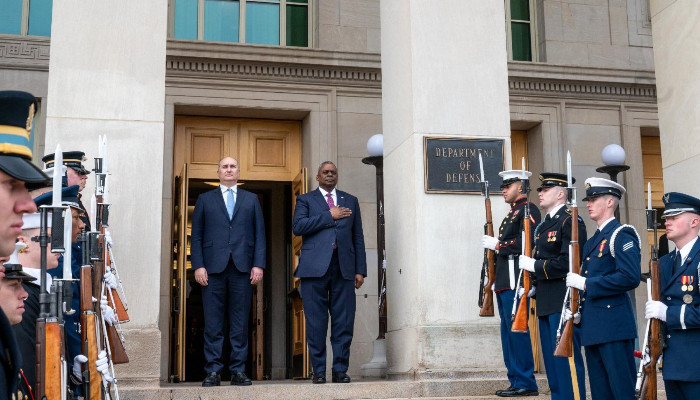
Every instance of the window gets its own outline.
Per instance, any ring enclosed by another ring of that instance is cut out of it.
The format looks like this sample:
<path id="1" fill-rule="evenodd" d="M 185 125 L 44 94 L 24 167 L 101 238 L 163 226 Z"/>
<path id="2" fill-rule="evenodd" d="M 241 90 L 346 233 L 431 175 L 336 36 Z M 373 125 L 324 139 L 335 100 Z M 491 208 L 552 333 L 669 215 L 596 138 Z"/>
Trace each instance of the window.
<path id="1" fill-rule="evenodd" d="M 533 0 L 505 0 L 507 40 L 509 60 L 518 61 L 533 61 L 536 50 L 535 32 L 533 8 Z"/>
<path id="2" fill-rule="evenodd" d="M 39 36 L 50 36 L 51 28 L 52 0 L 0 0 L 0 34 L 28 35 Z"/>
<path id="3" fill-rule="evenodd" d="M 309 47 L 310 42 L 309 15 L 309 0 L 171 0 L 170 14 L 170 37 L 180 39 L 201 40 L 240 43 Z"/>

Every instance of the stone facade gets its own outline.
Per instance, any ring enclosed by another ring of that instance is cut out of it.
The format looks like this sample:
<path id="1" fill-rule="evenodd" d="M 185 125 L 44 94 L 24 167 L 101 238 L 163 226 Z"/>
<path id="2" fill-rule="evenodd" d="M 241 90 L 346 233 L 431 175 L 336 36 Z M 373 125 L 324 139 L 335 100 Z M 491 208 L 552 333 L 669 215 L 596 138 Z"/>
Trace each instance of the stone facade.
<path id="1" fill-rule="evenodd" d="M 135 16 L 160 15 L 152 29 L 158 31 L 151 44 L 131 50 L 155 52 L 146 63 L 148 68 L 164 72 L 146 92 L 125 93 L 130 86 L 119 79 L 142 74 L 128 66 L 111 77 L 102 76 L 107 85 L 95 91 L 81 86 L 80 94 L 118 95 L 119 101 L 105 102 L 87 98 L 82 102 L 64 103 L 70 88 L 53 79 L 82 77 L 71 58 L 92 46 L 72 47 L 71 36 L 79 34 L 65 22 L 74 20 L 55 2 L 53 39 L 0 35 L 0 88 L 28 90 L 40 98 L 35 151 L 37 160 L 59 141 L 64 146 L 96 143 L 96 135 L 106 133 L 115 137 L 113 148 L 125 165 L 115 173 L 115 181 L 125 193 L 132 190 L 133 165 L 143 165 L 126 150 L 145 144 L 144 135 L 156 135 L 148 144 L 148 170 L 158 172 L 147 176 L 151 190 L 144 194 L 149 211 L 147 216 L 142 204 L 129 204 L 127 196 L 114 198 L 115 205 L 121 199 L 118 213 L 134 220 L 147 220 L 154 229 L 148 248 L 129 243 L 120 255 L 130 276 L 142 276 L 144 259 L 129 258 L 128 254 L 148 254 L 149 266 L 147 285 L 134 278 L 124 279 L 129 299 L 139 299 L 128 332 L 134 368 L 120 368 L 119 375 L 123 382 L 136 379 L 167 380 L 169 372 L 170 287 L 173 174 L 173 143 L 175 115 L 194 115 L 301 120 L 303 163 L 311 172 L 322 159 L 338 160 L 341 188 L 358 196 L 361 203 L 370 276 L 357 294 L 358 308 L 349 374 L 358 376 L 360 366 L 372 358 L 372 342 L 377 335 L 376 258 L 374 168 L 361 163 L 368 137 L 383 130 L 382 80 L 401 78 L 382 74 L 380 0 L 312 0 L 313 48 L 305 49 L 166 39 L 160 32 L 165 32 L 165 2 L 160 0 L 145 14 L 142 3 L 126 2 L 117 12 Z M 564 171 L 565 151 L 571 148 L 575 166 L 574 173 L 580 179 L 597 174 L 594 169 L 601 164 L 600 151 L 608 143 L 619 143 L 627 150 L 630 171 L 620 177 L 630 193 L 622 205 L 623 219 L 640 227 L 644 225 L 640 135 L 644 132 L 658 132 L 657 100 L 651 37 L 650 12 L 647 0 L 548 0 L 536 1 L 537 63 L 507 62 L 510 128 L 528 131 L 530 164 L 534 174 L 545 170 Z M 475 285 L 470 285 L 465 297 L 454 301 L 471 311 L 463 328 L 438 333 L 429 329 L 415 335 L 436 341 L 434 359 L 445 358 L 454 369 L 476 367 L 453 349 L 461 335 L 493 336 L 498 330 L 494 322 L 475 319 Z M 470 130 L 444 126 L 424 115 L 431 132 L 449 135 Z M 120 113 L 115 110 L 132 101 L 133 93 L 140 93 L 139 110 Z M 427 76 L 446 73 L 434 59 L 419 72 Z M 682 158 L 664 157 L 665 166 L 682 168 L 681 160 L 698 156 L 686 153 Z M 110 51 L 104 51 L 103 60 L 86 60 L 84 64 L 101 69 L 108 63 Z M 431 27 L 441 20 L 427 20 L 414 31 L 429 37 Z M 104 37 L 116 43 L 142 43 L 136 34 L 120 38 Z M 121 243 L 132 234 L 132 227 L 117 227 L 113 227 Z M 449 72 L 457 84 L 467 79 L 457 67 Z M 391 294 L 394 303 L 412 297 L 411 291 Z M 661 143 L 669 150 L 678 141 L 663 134 Z M 400 45 L 410 40 L 409 33 L 391 39 Z M 506 213 L 502 204 L 494 209 L 496 221 Z M 639 291 L 636 302 L 643 304 L 644 290 Z M 503 124 L 501 136 L 508 137 L 508 124 Z M 481 211 L 471 221 L 480 226 Z M 426 7 L 419 1 L 411 1 L 412 7 Z M 54 92 L 57 100 L 46 113 Z M 432 35 L 436 43 L 449 38 Z M 490 367 L 503 367 L 497 358 Z M 687 129 L 669 125 L 668 131 Z M 387 150 L 397 144 L 387 141 Z M 107 41 L 96 46 L 105 50 Z M 74 122 L 63 121 L 78 116 Z"/>

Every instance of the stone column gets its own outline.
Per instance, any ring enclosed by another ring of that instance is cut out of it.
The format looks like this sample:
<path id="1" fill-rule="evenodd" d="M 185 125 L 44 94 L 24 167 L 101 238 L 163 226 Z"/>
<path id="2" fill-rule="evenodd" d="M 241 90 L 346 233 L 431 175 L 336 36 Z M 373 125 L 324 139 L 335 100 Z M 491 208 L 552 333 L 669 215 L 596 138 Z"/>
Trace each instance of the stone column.
<path id="1" fill-rule="evenodd" d="M 506 167 L 510 167 L 510 144 L 507 61 L 504 5 L 502 1 L 464 0 L 424 1 L 418 0 L 382 0 L 381 5 L 382 97 L 385 168 L 386 230 L 388 305 L 387 349 L 390 375 L 394 377 L 421 378 L 476 369 L 503 368 L 497 317 L 479 318 L 477 304 L 479 277 L 483 254 L 481 246 L 482 227 L 485 219 L 483 198 L 478 195 L 428 194 L 424 192 L 423 139 L 425 135 L 505 139 Z M 499 196 L 493 196 L 494 222 L 498 226 L 508 207 Z"/>
<path id="2" fill-rule="evenodd" d="M 689 177 L 689 171 L 697 171 L 700 167 L 700 81 L 696 79 L 700 72 L 700 55 L 697 50 L 700 39 L 700 26 L 697 22 L 700 17 L 700 10 L 696 1 L 690 0 L 651 0 L 652 25 L 659 118 L 660 137 L 664 175 L 665 191 L 679 191 L 697 196 L 700 191 L 700 181 Z"/>
<path id="3" fill-rule="evenodd" d="M 92 158 L 97 156 L 98 135 L 107 135 L 112 209 L 110 227 L 114 241 L 116 259 L 129 302 L 130 323 L 124 325 L 130 363 L 119 367 L 117 374 L 120 380 L 143 380 L 158 381 L 160 377 L 161 335 L 158 327 L 160 280 L 161 261 L 163 182 L 165 60 L 167 23 L 167 0 L 142 1 L 138 0 L 97 1 L 65 0 L 54 2 L 47 102 L 46 143 L 47 153 L 59 142 L 64 150 L 82 150 L 87 154 L 89 167 L 94 168 Z M 94 190 L 94 174 L 90 174 L 85 194 L 88 209 Z"/>

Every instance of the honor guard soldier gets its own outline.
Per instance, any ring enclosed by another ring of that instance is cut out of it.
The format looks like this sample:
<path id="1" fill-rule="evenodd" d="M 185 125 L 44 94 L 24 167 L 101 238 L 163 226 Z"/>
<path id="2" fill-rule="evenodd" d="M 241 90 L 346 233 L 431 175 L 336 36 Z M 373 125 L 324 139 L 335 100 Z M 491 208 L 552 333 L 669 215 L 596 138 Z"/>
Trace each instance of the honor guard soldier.
<path id="1" fill-rule="evenodd" d="M 677 249 L 659 259 L 661 296 L 661 301 L 649 300 L 646 305 L 646 319 L 655 318 L 665 322 L 665 328 L 663 358 L 663 375 L 667 399 L 687 400 L 700 398 L 700 345 L 700 292 L 698 285 L 700 278 L 700 243 L 697 239 L 700 228 L 700 199 L 680 193 L 672 192 L 663 196 L 665 208 L 664 215 L 667 238 L 674 243 Z"/>
<path id="2" fill-rule="evenodd" d="M 82 163 L 87 160 L 83 151 L 67 151 L 62 153 L 63 157 L 63 163 L 67 168 L 64 186 L 68 186 L 79 185 L 79 193 L 84 190 L 87 180 L 87 175 L 91 172 L 84 167 Z M 87 231 L 91 231 L 91 226 L 87 211 L 81 200 L 81 193 L 78 196 L 78 204 L 83 212 L 81 219 L 85 223 Z M 43 157 L 41 162 L 44 162 L 47 169 L 55 167 L 54 163 L 55 155 L 53 153 Z"/>
<path id="3" fill-rule="evenodd" d="M 634 341 L 637 336 L 633 307 L 627 292 L 636 288 L 640 284 L 641 270 L 641 241 L 634 227 L 620 224 L 614 217 L 615 210 L 625 190 L 623 186 L 610 180 L 594 177 L 587 179 L 585 183 L 587 208 L 591 218 L 598 226 L 596 231 L 583 248 L 581 274 L 567 273 L 566 285 L 581 290 L 579 312 L 573 316 L 575 323 L 580 324 L 581 343 L 584 347 L 592 397 L 593 400 L 630 400 L 635 398 L 635 378 Z"/>
<path id="4" fill-rule="evenodd" d="M 554 356 L 557 340 L 557 331 L 561 317 L 562 307 L 566 293 L 566 277 L 569 270 L 569 244 L 571 240 L 572 224 L 572 215 L 565 205 L 567 198 L 567 175 L 556 173 L 542 173 L 539 177 L 541 185 L 538 189 L 540 207 L 547 213 L 543 221 L 535 229 L 535 249 L 532 258 L 520 255 L 519 260 L 519 268 L 533 273 L 536 279 L 537 311 L 541 345 L 552 400 L 575 399 L 572 381 L 574 375 L 577 379 L 577 388 L 581 399 L 585 399 L 585 369 L 581 351 L 580 336 L 578 328 L 574 330 L 574 365 L 570 365 L 568 358 Z M 586 229 L 583 220 L 579 217 L 578 231 L 580 246 L 586 243 Z M 576 183 L 573 176 L 572 183 Z"/>
<path id="5" fill-rule="evenodd" d="M 32 155 L 30 136 L 34 116 L 38 105 L 35 97 L 29 93 L 17 91 L 0 91 L 0 257 L 7 257 L 14 251 L 16 238 L 19 234 L 23 214 L 36 211 L 36 207 L 30 196 L 25 184 L 46 182 L 49 178 L 31 163 Z M 16 392 L 16 379 L 21 362 L 14 335 L 7 317 L 0 310 L 0 399 L 10 399 Z"/>
<path id="6" fill-rule="evenodd" d="M 24 301 L 28 295 L 22 283 L 34 281 L 36 279 L 23 271 L 22 267 L 17 260 L 17 250 L 24 246 L 19 245 L 8 261 L 4 263 L 5 273 L 5 277 L 0 280 L 0 309 L 2 309 L 13 328 L 2 326 L 3 331 L 6 328 L 11 331 L 26 318 L 32 318 L 29 316 L 23 316 L 25 310 Z M 18 346 L 15 355 L 10 352 L 1 356 L 9 356 L 21 363 L 14 368 L 18 370 L 13 378 L 15 388 L 11 393 L 11 399 L 19 399 L 23 400 L 32 398 L 32 389 L 25 376 L 21 361 L 25 355 L 22 348 Z M 5 332 L 0 334 L 5 335 L 12 332 Z M 35 368 L 34 364 L 31 368 Z"/>
<path id="7" fill-rule="evenodd" d="M 522 237 L 525 209 L 528 199 L 523 193 L 521 179 L 526 179 L 531 176 L 531 172 L 518 170 L 511 170 L 498 173 L 504 179 L 501 188 L 505 202 L 511 205 L 510 211 L 504 219 L 500 227 L 497 238 L 484 235 L 482 243 L 484 248 L 497 250 L 495 291 L 501 323 L 500 327 L 503 356 L 510 385 L 508 389 L 496 391 L 496 395 L 503 397 L 538 396 L 538 389 L 534 375 L 534 363 L 529 332 L 525 334 L 511 331 L 512 322 L 511 313 L 514 297 L 516 293 L 518 256 L 522 253 Z M 529 203 L 530 217 L 533 228 L 540 222 L 540 212 L 534 204 Z"/>

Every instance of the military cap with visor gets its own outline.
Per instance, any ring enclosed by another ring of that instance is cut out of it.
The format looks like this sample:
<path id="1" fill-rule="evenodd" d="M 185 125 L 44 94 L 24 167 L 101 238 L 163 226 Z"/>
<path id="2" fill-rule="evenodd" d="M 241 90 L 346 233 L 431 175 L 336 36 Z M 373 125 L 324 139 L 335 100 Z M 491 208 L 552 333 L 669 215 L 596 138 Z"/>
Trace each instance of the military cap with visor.
<path id="1" fill-rule="evenodd" d="M 596 177 L 589 177 L 585 182 L 586 197 L 583 198 L 583 201 L 587 201 L 593 198 L 605 195 L 611 195 L 620 199 L 625 194 L 626 190 L 623 186 L 616 182 L 607 179 Z"/>
<path id="2" fill-rule="evenodd" d="M 503 180 L 502 184 L 500 186 L 501 190 L 507 187 L 513 183 L 518 182 L 522 180 L 528 180 L 532 173 L 528 171 L 518 170 L 508 170 L 506 171 L 499 172 L 499 176 L 501 176 Z"/>
<path id="3" fill-rule="evenodd" d="M 68 167 L 74 170 L 82 175 L 86 175 L 91 172 L 85 168 L 82 163 L 87 160 L 84 152 L 80 151 L 66 151 L 62 152 L 63 158 L 63 164 Z M 55 161 L 55 153 L 46 155 L 42 159 L 46 168 L 53 168 Z"/>
<path id="4" fill-rule="evenodd" d="M 686 194 L 675 192 L 670 192 L 663 195 L 663 200 L 665 208 L 662 218 L 678 215 L 685 212 L 689 212 L 700 215 L 700 200 L 692 196 Z"/>
<path id="5" fill-rule="evenodd" d="M 18 258 L 18 252 L 27 246 L 26 244 L 18 241 L 15 245 L 15 249 L 7 262 L 3 264 L 5 271 L 5 275 L 4 279 L 10 279 L 26 281 L 35 281 L 36 278 L 24 272 Z"/>
<path id="6" fill-rule="evenodd" d="M 34 115 L 37 110 L 38 103 L 35 97 L 29 93 L 20 91 L 0 91 L 0 170 L 18 180 L 30 183 L 38 183 L 50 180 L 38 167 L 31 163 L 32 155 L 32 149 L 30 138 Z"/>
<path id="7" fill-rule="evenodd" d="M 559 186 L 559 187 L 568 188 L 567 174 L 556 173 L 544 172 L 538 176 L 541 182 L 541 186 L 536 190 L 539 192 L 547 188 Z M 576 182 L 576 178 L 572 177 L 572 184 Z"/>

